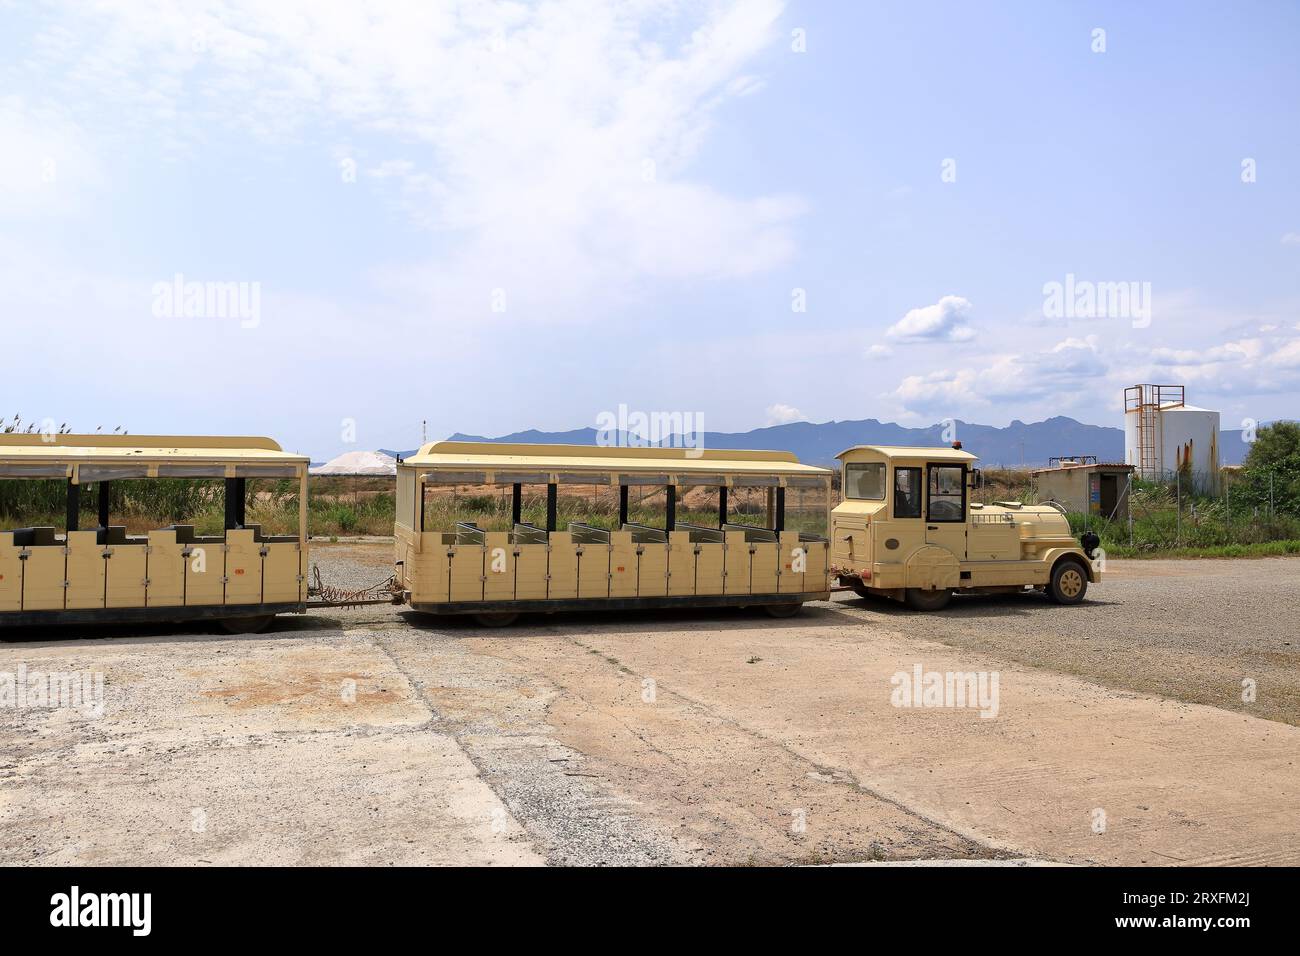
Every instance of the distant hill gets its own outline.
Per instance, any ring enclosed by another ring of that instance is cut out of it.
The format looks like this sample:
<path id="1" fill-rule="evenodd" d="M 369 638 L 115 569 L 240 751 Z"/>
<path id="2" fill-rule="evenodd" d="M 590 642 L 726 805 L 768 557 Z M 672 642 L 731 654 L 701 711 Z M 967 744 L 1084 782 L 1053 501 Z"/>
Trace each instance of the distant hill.
<path id="1" fill-rule="evenodd" d="M 1062 415 L 1037 423 L 1014 421 L 1004 428 L 957 421 L 955 430 L 965 449 L 978 456 L 985 467 L 1046 465 L 1050 457 L 1093 454 L 1101 461 L 1124 462 L 1124 434 L 1121 428 L 1085 424 Z M 886 444 L 916 446 L 943 445 L 944 424 L 912 428 L 873 419 L 819 423 L 801 422 L 765 427 L 737 433 L 705 432 L 704 447 L 743 449 L 777 449 L 793 451 L 803 463 L 829 465 L 840 451 L 857 444 Z M 448 440 L 508 443 L 596 445 L 598 430 L 590 427 L 558 432 L 544 432 L 533 429 L 494 438 L 456 433 Z M 1247 447 L 1241 440 L 1239 431 L 1222 431 L 1220 445 L 1223 464 L 1239 464 Z M 404 457 L 414 454 L 415 449 L 399 452 L 383 449 L 386 454 Z"/>
<path id="2" fill-rule="evenodd" d="M 1067 417 L 1057 417 L 1030 425 L 1016 420 L 1004 428 L 957 421 L 956 434 L 966 449 L 979 456 L 985 466 L 1046 464 L 1049 457 L 1077 454 L 1093 454 L 1104 460 L 1124 460 L 1123 429 L 1083 424 Z M 705 432 L 704 447 L 744 449 L 779 449 L 793 451 L 803 462 L 828 465 L 840 451 L 856 444 L 943 445 L 943 424 L 915 428 L 869 419 L 865 420 L 820 423 L 798 422 L 759 428 L 739 433 Z M 558 432 L 528 430 L 494 438 L 456 433 L 448 440 L 465 441 L 596 445 L 598 430 L 590 427 Z M 415 450 L 399 452 L 405 458 Z"/>

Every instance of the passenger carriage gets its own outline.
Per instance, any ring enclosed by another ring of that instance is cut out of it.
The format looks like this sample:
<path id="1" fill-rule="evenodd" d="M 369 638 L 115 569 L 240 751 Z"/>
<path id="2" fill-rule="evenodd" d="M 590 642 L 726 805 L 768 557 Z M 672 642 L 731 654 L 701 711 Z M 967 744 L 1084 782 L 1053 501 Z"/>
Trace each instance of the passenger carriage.
<path id="1" fill-rule="evenodd" d="M 274 441 L 264 438 L 94 435 L 0 434 L 0 481 L 48 481 L 60 483 L 65 504 L 63 525 L 0 529 L 0 626 L 219 619 L 231 630 L 256 630 L 268 623 L 273 614 L 305 610 L 307 554 L 307 457 L 285 453 Z M 133 535 L 114 521 L 110 509 L 112 483 L 161 479 L 216 479 L 224 492 L 224 527 L 216 534 L 196 534 L 195 525 L 183 522 Z M 299 502 L 297 535 L 267 536 L 258 525 L 246 523 L 248 482 L 259 478 L 295 481 Z M 83 526 L 82 512 L 93 504 L 94 521 Z"/>
<path id="2" fill-rule="evenodd" d="M 827 527 L 831 502 L 831 471 L 803 464 L 788 452 L 441 442 L 427 445 L 397 465 L 396 580 L 404 601 L 416 610 L 436 614 L 470 614 L 486 625 L 510 623 L 520 612 L 679 607 L 762 606 L 778 617 L 796 612 L 805 601 L 829 599 Z M 583 488 L 598 504 L 576 514 L 581 520 L 561 520 L 562 513 L 573 511 L 574 490 Z M 489 504 L 478 519 L 457 505 L 466 501 Z M 799 521 L 791 522 L 792 504 L 798 504 Z"/>

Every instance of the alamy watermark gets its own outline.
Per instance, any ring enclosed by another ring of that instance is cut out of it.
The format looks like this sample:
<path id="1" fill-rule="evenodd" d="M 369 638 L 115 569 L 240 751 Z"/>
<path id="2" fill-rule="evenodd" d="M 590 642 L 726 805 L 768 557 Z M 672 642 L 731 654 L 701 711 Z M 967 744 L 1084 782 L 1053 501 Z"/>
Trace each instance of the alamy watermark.
<path id="1" fill-rule="evenodd" d="M 260 324 L 261 283 L 242 281 L 187 281 L 182 273 L 176 273 L 170 282 L 157 282 L 152 288 L 152 314 L 158 318 L 191 318 L 238 319 L 242 328 L 248 329 L 257 328 Z"/>
<path id="2" fill-rule="evenodd" d="M 1043 285 L 1043 316 L 1050 319 L 1074 318 L 1093 319 L 1130 319 L 1134 328 L 1145 328 L 1150 325 L 1152 314 L 1152 291 L 1150 281 L 1121 281 L 1099 282 L 1077 279 L 1073 273 L 1068 273 L 1064 282 L 1050 281 Z"/>
<path id="3" fill-rule="evenodd" d="M 135 937 L 150 936 L 152 894 L 148 892 L 95 893 L 82 891 L 74 884 L 67 893 L 57 893 L 50 897 L 51 912 L 49 919 L 50 925 L 57 928 L 96 927 L 112 927 L 129 928 Z"/>
<path id="4" fill-rule="evenodd" d="M 0 672 L 0 710 L 15 710 L 32 708 L 76 710 L 89 718 L 100 718 L 104 712 L 104 676 L 102 672 L 92 671 L 69 672 L 28 670 L 26 664 L 20 664 L 16 672 Z"/>
<path id="5" fill-rule="evenodd" d="M 616 412 L 602 411 L 596 417 L 597 445 L 604 447 L 663 447 L 687 449 L 687 457 L 698 458 L 703 454 L 705 436 L 702 412 L 660 411 L 647 412 L 629 409 L 626 404 L 620 404 Z"/>
<path id="6" fill-rule="evenodd" d="M 916 663 L 911 673 L 899 670 L 891 678 L 891 704 L 897 708 L 919 708 L 978 709 L 980 718 L 992 718 L 998 716 L 1000 672 L 924 671 L 922 664 Z"/>

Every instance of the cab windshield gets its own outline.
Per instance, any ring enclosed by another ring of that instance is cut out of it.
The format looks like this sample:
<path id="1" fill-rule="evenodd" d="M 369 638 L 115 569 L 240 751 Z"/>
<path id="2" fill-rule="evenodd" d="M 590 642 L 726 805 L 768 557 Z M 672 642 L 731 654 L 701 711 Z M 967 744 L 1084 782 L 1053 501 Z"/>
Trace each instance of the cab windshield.
<path id="1" fill-rule="evenodd" d="M 884 463 L 851 463 L 846 465 L 844 480 L 844 491 L 846 498 L 857 500 L 885 500 L 885 475 L 886 467 Z"/>

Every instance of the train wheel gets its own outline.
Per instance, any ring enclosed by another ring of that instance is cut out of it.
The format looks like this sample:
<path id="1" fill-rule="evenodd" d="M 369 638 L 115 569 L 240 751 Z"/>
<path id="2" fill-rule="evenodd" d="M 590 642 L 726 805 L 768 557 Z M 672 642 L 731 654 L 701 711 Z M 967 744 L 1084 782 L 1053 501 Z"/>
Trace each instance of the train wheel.
<path id="1" fill-rule="evenodd" d="M 512 612 L 489 612 L 474 615 L 474 620 L 480 625 L 486 627 L 503 627 L 508 626 L 513 623 L 518 619 L 518 613 Z"/>
<path id="2" fill-rule="evenodd" d="M 952 596 L 952 589 L 945 588 L 930 590 L 914 588 L 907 588 L 905 594 L 905 600 L 907 605 L 914 610 L 921 611 L 934 611 L 941 610 L 949 604 Z"/>
<path id="3" fill-rule="evenodd" d="M 775 618 L 787 618 L 797 615 L 801 610 L 803 605 L 799 602 L 793 603 L 769 605 L 763 605 L 765 612 Z"/>
<path id="4" fill-rule="evenodd" d="M 229 634 L 252 634 L 259 633 L 266 629 L 274 619 L 274 615 L 261 615 L 248 617 L 226 618 L 220 619 L 220 627 Z"/>
<path id="5" fill-rule="evenodd" d="M 1081 603 L 1086 593 L 1088 583 L 1086 571 L 1074 560 L 1061 560 L 1054 569 L 1047 590 L 1049 598 L 1057 604 L 1068 605 Z"/>

